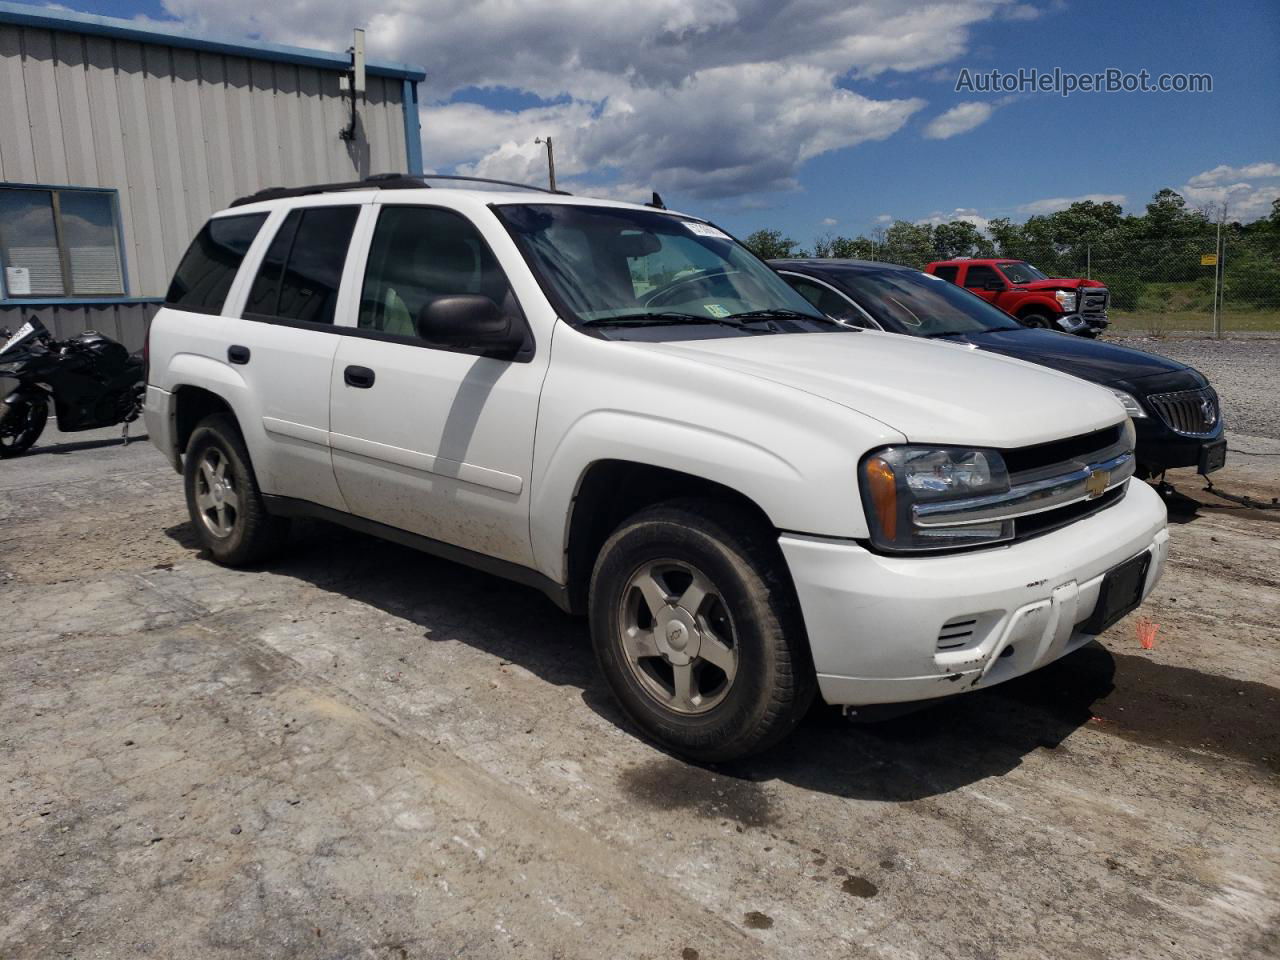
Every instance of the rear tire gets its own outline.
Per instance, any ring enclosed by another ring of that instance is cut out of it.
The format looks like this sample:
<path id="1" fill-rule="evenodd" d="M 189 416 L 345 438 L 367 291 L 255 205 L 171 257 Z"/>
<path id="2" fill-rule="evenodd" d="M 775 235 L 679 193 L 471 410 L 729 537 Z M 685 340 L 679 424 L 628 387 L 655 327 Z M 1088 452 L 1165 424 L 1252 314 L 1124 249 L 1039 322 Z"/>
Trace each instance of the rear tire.
<path id="1" fill-rule="evenodd" d="M 41 435 L 46 425 L 48 416 L 48 407 L 46 402 L 19 401 L 13 404 L 0 401 L 0 459 L 18 456 L 33 446 Z"/>
<path id="2" fill-rule="evenodd" d="M 226 414 L 214 414 L 201 421 L 192 433 L 184 459 L 184 485 L 191 520 L 200 541 L 218 564 L 233 567 L 248 566 L 264 560 L 278 551 L 287 538 L 288 520 L 267 513 L 242 436 L 234 419 Z"/>
<path id="3" fill-rule="evenodd" d="M 622 708 L 645 734 L 679 754 L 701 762 L 729 761 L 762 751 L 786 736 L 806 713 L 816 693 L 816 679 L 794 591 L 773 533 L 742 512 L 711 501 L 681 500 L 645 509 L 625 521 L 600 549 L 590 584 L 589 613 L 592 641 L 602 673 Z"/>

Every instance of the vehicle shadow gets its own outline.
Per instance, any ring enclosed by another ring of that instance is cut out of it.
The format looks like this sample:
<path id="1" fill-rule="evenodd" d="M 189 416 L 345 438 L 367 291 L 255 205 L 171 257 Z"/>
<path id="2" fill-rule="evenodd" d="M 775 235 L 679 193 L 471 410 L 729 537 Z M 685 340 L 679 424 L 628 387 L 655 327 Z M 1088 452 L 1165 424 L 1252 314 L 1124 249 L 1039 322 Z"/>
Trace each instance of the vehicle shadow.
<path id="1" fill-rule="evenodd" d="M 1158 663 L 1145 656 L 1116 654 L 1094 643 L 1039 671 L 986 690 L 941 700 L 913 713 L 880 722 L 852 723 L 834 709 L 818 703 L 790 738 L 764 754 L 736 763 L 698 766 L 662 752 L 642 769 L 619 775 L 642 797 L 657 801 L 674 790 L 684 804 L 703 796 L 711 806 L 730 778 L 754 796 L 761 782 L 780 781 L 835 796 L 896 802 L 924 799 L 1010 772 L 1035 750 L 1056 750 L 1080 726 L 1093 723 L 1100 732 L 1142 743 L 1211 751 L 1268 769 L 1278 766 L 1272 731 L 1280 728 L 1280 690 Z M 293 577 L 414 623 L 430 641 L 454 640 L 521 667 L 548 683 L 577 690 L 584 704 L 613 724 L 639 735 L 614 701 L 596 669 L 585 619 L 567 616 L 538 591 L 403 547 L 317 521 L 298 521 L 287 553 L 269 566 L 273 573 Z M 199 549 L 189 522 L 165 531 L 189 550 Z"/>
<path id="2" fill-rule="evenodd" d="M 94 449 L 125 445 L 121 437 L 117 435 L 112 437 L 88 440 L 56 442 L 40 442 L 21 455 L 24 459 L 42 455 L 59 455 Z M 128 442 L 128 446 L 148 441 L 150 436 L 144 433 L 130 435 Z"/>

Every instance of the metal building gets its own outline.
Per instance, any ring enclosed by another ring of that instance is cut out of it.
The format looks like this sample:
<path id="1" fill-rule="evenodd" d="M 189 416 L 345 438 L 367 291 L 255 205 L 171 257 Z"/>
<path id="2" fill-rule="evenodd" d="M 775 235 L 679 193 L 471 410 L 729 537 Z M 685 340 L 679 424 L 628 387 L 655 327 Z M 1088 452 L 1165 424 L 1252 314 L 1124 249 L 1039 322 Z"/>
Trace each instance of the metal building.
<path id="1" fill-rule="evenodd" d="M 36 314 L 59 339 L 92 327 L 136 349 L 186 247 L 210 213 L 259 188 L 349 180 L 381 172 L 422 173 L 417 87 L 424 71 L 402 64 L 369 60 L 365 95 L 357 100 L 357 123 L 349 140 L 339 135 L 351 122 L 350 55 L 252 42 L 216 40 L 117 19 L 0 1 L 0 327 L 18 327 L 22 315 Z"/>

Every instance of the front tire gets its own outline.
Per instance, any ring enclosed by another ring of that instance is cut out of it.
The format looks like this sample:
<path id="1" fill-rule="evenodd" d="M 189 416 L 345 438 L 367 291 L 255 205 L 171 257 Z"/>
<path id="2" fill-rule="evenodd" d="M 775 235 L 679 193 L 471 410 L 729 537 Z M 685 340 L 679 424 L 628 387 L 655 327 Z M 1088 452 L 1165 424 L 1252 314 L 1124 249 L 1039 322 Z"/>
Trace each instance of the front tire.
<path id="1" fill-rule="evenodd" d="M 46 426 L 48 415 L 48 404 L 42 401 L 32 402 L 20 400 L 12 404 L 0 401 L 0 459 L 18 456 L 35 444 Z"/>
<path id="2" fill-rule="evenodd" d="M 287 538 L 288 520 L 270 515 L 266 510 L 242 436 L 233 418 L 225 414 L 216 414 L 203 419 L 192 433 L 184 459 L 184 485 L 191 520 L 200 541 L 218 564 L 233 567 L 252 565 L 274 554 Z"/>
<path id="3" fill-rule="evenodd" d="M 683 500 L 648 508 L 625 521 L 601 548 L 590 583 L 589 614 L 593 646 L 604 677 L 627 715 L 650 737 L 679 754 L 703 762 L 728 761 L 762 751 L 787 735 L 805 714 L 816 692 L 816 680 L 794 592 L 773 533 L 754 523 L 752 517 L 710 501 Z"/>
<path id="4" fill-rule="evenodd" d="M 1051 319 L 1045 315 L 1033 313 L 1020 317 L 1020 321 L 1024 326 L 1035 329 L 1051 329 L 1053 326 Z"/>

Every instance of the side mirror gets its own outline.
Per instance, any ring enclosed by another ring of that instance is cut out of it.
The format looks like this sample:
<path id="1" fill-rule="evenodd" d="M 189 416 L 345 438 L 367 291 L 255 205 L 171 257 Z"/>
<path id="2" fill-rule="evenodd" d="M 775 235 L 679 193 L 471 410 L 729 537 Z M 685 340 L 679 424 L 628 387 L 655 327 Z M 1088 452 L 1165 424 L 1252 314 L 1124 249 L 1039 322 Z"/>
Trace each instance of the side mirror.
<path id="1" fill-rule="evenodd" d="M 1005 283 L 998 279 L 988 279 L 984 284 L 984 289 L 988 291 L 1003 291 L 1005 288 Z"/>
<path id="2" fill-rule="evenodd" d="M 416 329 L 419 337 L 431 343 L 443 346 L 482 348 L 485 354 L 508 355 L 517 352 L 524 342 L 524 331 L 487 296 L 467 294 L 441 297 L 426 305 L 421 311 L 416 321 Z"/>

